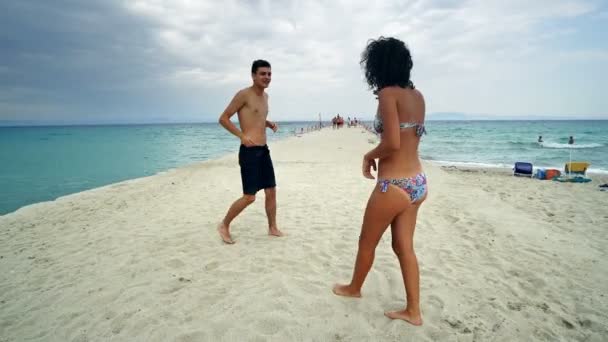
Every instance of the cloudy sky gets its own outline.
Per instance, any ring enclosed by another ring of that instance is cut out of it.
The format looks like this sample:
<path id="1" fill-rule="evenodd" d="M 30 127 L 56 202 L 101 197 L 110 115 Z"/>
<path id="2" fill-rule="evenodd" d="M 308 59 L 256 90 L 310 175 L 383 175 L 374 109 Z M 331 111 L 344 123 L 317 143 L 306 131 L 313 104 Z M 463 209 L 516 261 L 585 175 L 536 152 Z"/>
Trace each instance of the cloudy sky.
<path id="1" fill-rule="evenodd" d="M 271 118 L 275 120 L 316 119 L 319 112 L 328 117 L 335 113 L 370 118 L 375 111 L 376 102 L 364 83 L 359 62 L 361 52 L 368 40 L 382 35 L 399 37 L 411 48 L 414 60 L 413 81 L 426 96 L 428 113 L 458 112 L 491 117 L 585 117 L 608 118 L 608 99 L 605 83 L 608 79 L 608 4 L 604 0 L 484 0 L 464 1 L 442 0 L 380 1 L 302 1 L 110 0 L 8 0 L 0 2 L 0 122 L 27 121 L 43 123 L 152 122 L 214 121 L 238 89 L 251 85 L 250 66 L 253 59 L 268 59 L 273 65 L 273 80 L 269 89 Z"/>

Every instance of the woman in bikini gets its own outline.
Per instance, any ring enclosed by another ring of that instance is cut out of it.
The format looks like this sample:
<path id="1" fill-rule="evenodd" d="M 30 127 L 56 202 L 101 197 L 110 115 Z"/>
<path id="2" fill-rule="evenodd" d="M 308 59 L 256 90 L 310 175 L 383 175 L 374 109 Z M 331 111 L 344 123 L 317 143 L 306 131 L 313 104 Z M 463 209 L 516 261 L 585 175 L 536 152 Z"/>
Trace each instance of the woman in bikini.
<path id="1" fill-rule="evenodd" d="M 392 247 L 399 261 L 404 282 L 407 304 L 403 310 L 385 312 L 386 316 L 392 319 L 401 319 L 415 325 L 421 325 L 422 321 L 419 303 L 419 276 L 418 263 L 413 247 L 413 239 L 418 210 L 427 196 L 427 182 L 418 154 L 418 146 L 422 135 L 426 133 L 424 124 L 425 114 L 425 104 L 422 94 L 415 88 L 409 76 L 413 65 L 410 52 L 404 43 L 398 39 L 381 37 L 377 40 L 372 40 L 363 52 L 361 63 L 365 70 L 365 75 L 370 88 L 377 94 L 379 103 L 374 128 L 381 136 L 380 144 L 363 156 L 362 175 L 373 180 L 371 169 L 377 170 L 377 183 L 368 201 L 363 220 L 354 271 L 350 284 L 344 285 L 338 284 L 334 286 L 333 291 L 338 296 L 361 297 L 361 289 L 374 260 L 375 249 L 387 227 L 391 225 Z M 376 168 L 375 158 L 379 160 Z"/>

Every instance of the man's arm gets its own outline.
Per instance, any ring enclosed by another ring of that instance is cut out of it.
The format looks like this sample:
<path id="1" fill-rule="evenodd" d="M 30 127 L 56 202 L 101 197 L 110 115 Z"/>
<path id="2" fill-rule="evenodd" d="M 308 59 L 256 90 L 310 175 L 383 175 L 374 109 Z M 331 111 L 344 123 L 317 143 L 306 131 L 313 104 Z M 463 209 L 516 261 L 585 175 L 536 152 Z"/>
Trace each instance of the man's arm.
<path id="1" fill-rule="evenodd" d="M 272 129 L 275 133 L 278 129 L 278 125 L 272 121 L 266 120 L 265 125 L 265 127 Z"/>
<path id="2" fill-rule="evenodd" d="M 244 133 L 235 126 L 231 121 L 230 118 L 240 110 L 245 104 L 245 97 L 243 91 L 239 91 L 233 98 L 229 104 L 220 116 L 218 121 L 224 128 L 237 137 L 242 138 Z"/>
<path id="3" fill-rule="evenodd" d="M 266 120 L 265 123 L 265 127 L 269 128 L 273 130 L 273 132 L 276 132 L 278 129 L 278 125 L 272 121 Z M 264 93 L 264 95 L 267 105 L 268 103 L 269 95 L 266 93 Z"/>
<path id="4" fill-rule="evenodd" d="M 240 139 L 242 144 L 246 146 L 253 146 L 254 144 L 252 140 L 248 137 L 231 122 L 230 118 L 236 113 L 244 106 L 246 102 L 246 98 L 244 93 L 241 89 L 234 97 L 230 103 L 221 115 L 218 121 L 223 127 L 231 133 L 236 136 Z"/>

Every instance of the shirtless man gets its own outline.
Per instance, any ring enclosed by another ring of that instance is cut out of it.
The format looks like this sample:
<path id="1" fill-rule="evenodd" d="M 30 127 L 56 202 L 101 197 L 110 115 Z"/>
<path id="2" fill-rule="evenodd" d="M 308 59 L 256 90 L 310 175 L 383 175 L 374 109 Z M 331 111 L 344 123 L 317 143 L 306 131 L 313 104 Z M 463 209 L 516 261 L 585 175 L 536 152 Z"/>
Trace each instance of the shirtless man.
<path id="1" fill-rule="evenodd" d="M 266 127 L 276 132 L 278 128 L 276 123 L 266 120 L 268 113 L 268 96 L 264 91 L 268 86 L 271 80 L 271 66 L 266 60 L 257 60 L 253 62 L 251 71 L 252 73 L 253 85 L 238 92 L 219 118 L 219 122 L 222 126 L 241 140 L 239 155 L 239 160 L 243 192 L 243 196 L 235 201 L 230 207 L 224 219 L 218 226 L 218 231 L 223 241 L 228 244 L 233 244 L 229 229 L 232 220 L 248 206 L 255 201 L 256 194 L 259 190 L 264 189 L 265 195 L 265 206 L 269 228 L 269 235 L 282 237 L 282 233 L 278 228 L 276 222 L 276 184 L 273 166 L 266 140 Z M 240 130 L 229 119 L 237 112 L 240 125 Z"/>

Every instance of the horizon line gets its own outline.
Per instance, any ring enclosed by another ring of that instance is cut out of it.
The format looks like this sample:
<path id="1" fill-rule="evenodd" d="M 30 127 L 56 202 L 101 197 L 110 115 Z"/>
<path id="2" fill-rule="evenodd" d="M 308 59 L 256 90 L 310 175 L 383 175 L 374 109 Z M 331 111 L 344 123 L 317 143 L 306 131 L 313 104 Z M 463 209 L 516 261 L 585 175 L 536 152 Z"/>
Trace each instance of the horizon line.
<path id="1" fill-rule="evenodd" d="M 45 127 L 78 126 L 118 126 L 141 125 L 159 125 L 182 124 L 219 124 L 216 120 L 210 121 L 143 121 L 132 121 L 80 122 L 76 121 L 70 122 L 34 121 L 8 120 L 0 120 L 0 127 L 4 128 L 17 127 Z M 446 122 L 463 121 L 608 121 L 608 118 L 592 117 L 577 118 L 573 117 L 554 117 L 540 118 L 536 117 L 530 118 L 515 118 L 511 117 L 503 118 L 486 118 L 482 117 L 478 118 L 435 118 L 430 117 L 425 120 L 430 121 L 442 121 Z M 318 120 L 310 120 L 295 119 L 291 120 L 275 120 L 279 123 L 318 123 Z M 374 119 L 362 119 L 361 122 L 372 122 Z M 324 123 L 329 123 L 329 120 L 323 120 Z"/>

